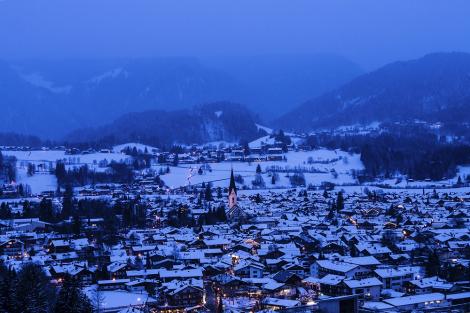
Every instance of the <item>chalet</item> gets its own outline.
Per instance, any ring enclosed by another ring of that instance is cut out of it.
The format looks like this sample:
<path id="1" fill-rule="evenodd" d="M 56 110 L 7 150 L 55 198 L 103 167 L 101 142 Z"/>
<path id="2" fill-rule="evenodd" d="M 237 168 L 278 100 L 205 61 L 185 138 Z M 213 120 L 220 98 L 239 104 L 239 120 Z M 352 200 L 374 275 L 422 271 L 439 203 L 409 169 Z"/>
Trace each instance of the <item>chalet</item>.
<path id="1" fill-rule="evenodd" d="M 263 264 L 253 261 L 247 261 L 243 260 L 234 266 L 233 271 L 235 275 L 240 277 L 243 278 L 259 278 L 263 277 L 263 272 L 265 267 Z"/>
<path id="2" fill-rule="evenodd" d="M 204 300 L 204 289 L 202 280 L 198 280 L 190 279 L 191 280 L 177 281 L 173 281 L 162 284 L 162 292 L 164 296 L 169 307 L 176 308 L 192 307 L 202 305 Z"/>
<path id="3" fill-rule="evenodd" d="M 117 290 L 121 289 L 124 290 L 126 286 L 126 283 L 130 282 L 130 279 L 114 279 L 110 280 L 101 280 L 97 281 L 98 288 L 101 290 Z"/>
<path id="4" fill-rule="evenodd" d="M 197 269 L 175 270 L 168 270 L 162 269 L 158 271 L 158 274 L 160 278 L 163 282 L 167 282 L 171 281 L 175 279 L 202 279 L 203 275 L 202 270 L 201 268 L 195 268 Z"/>
<path id="5" fill-rule="evenodd" d="M 66 275 L 70 275 L 70 276 L 78 281 L 83 285 L 91 285 L 95 278 L 95 272 L 84 265 L 78 264 L 69 264 L 67 265 L 54 265 L 50 267 L 50 272 L 52 277 L 58 281 L 63 281 Z"/>
<path id="6" fill-rule="evenodd" d="M 212 277 L 216 287 L 216 290 L 221 292 L 223 294 L 229 296 L 234 296 L 238 294 L 244 293 L 247 288 L 248 283 L 238 277 L 226 274 L 222 274 Z"/>
<path id="7" fill-rule="evenodd" d="M 15 239 L 11 239 L 0 243 L 0 254 L 6 256 L 10 258 L 18 258 L 23 256 L 25 247 L 24 243 L 22 241 Z"/>
<path id="8" fill-rule="evenodd" d="M 372 271 L 366 267 L 360 265 L 343 262 L 339 261 L 321 260 L 317 260 L 311 267 L 311 274 L 318 277 L 322 277 L 328 274 L 331 274 L 343 276 L 350 278 L 354 278 L 358 279 L 370 276 Z"/>

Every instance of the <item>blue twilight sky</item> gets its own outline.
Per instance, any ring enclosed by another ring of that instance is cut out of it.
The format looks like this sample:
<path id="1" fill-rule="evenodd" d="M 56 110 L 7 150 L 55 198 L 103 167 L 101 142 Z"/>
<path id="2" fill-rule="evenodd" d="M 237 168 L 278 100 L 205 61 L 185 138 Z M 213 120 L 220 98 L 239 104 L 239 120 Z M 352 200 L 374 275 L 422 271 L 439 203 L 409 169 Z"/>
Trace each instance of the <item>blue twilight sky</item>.
<path id="1" fill-rule="evenodd" d="M 133 0 L 0 0 L 0 58 L 78 58 L 165 56 L 225 56 L 294 53 L 335 53 L 351 59 L 366 69 L 371 69 L 390 61 L 414 58 L 430 52 L 447 51 L 470 51 L 470 0 L 311 0 Z"/>

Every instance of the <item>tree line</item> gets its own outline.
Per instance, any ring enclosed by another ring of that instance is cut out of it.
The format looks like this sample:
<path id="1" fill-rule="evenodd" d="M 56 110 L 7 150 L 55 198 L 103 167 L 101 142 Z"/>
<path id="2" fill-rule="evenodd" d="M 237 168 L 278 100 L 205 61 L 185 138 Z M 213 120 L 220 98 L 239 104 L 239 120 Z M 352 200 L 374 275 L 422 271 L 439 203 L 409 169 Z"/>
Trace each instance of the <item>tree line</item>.
<path id="1" fill-rule="evenodd" d="M 331 149 L 340 149 L 361 154 L 361 160 L 366 168 L 358 178 L 366 180 L 378 177 L 391 178 L 398 174 L 403 174 L 413 179 L 422 180 L 427 179 L 438 180 L 455 177 L 458 165 L 470 163 L 470 145 L 463 142 L 456 142 L 452 143 L 442 142 L 439 137 L 434 134 L 426 132 L 386 132 L 375 135 L 346 135 L 316 134 L 307 138 L 307 144 L 313 147 L 325 147 Z"/>
<path id="2" fill-rule="evenodd" d="M 25 263 L 17 273 L 13 268 L 8 268 L 4 265 L 0 263 L 0 308 L 1 312 L 12 313 L 61 313 L 65 312 L 72 313 L 93 313 L 93 305 L 87 296 L 82 292 L 81 287 L 78 281 L 69 276 L 66 276 L 61 286 L 53 285 L 41 266 L 33 263 Z"/>

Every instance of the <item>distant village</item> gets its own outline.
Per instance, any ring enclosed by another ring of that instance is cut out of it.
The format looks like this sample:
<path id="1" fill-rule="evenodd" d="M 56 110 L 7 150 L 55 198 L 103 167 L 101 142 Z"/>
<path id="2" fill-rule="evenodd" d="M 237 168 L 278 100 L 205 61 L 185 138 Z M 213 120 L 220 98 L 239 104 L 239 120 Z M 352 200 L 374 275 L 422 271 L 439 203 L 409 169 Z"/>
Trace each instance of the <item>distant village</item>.
<path id="1" fill-rule="evenodd" d="M 142 312 L 470 312 L 470 189 L 462 183 L 445 188 L 403 188 L 391 189 L 355 184 L 325 183 L 315 186 L 290 173 L 290 188 L 276 188 L 276 179 L 264 182 L 269 188 L 262 188 L 254 183 L 249 188 L 241 183 L 242 175 L 234 167 L 219 174 L 220 179 L 194 184 L 185 176 L 179 187 L 170 188 L 165 182 L 165 171 L 180 164 L 207 164 L 196 169 L 194 175 L 201 175 L 217 163 L 236 164 L 240 162 L 259 164 L 250 175 L 254 182 L 267 172 L 266 162 L 288 162 L 288 152 L 309 151 L 309 147 L 295 146 L 290 142 L 266 137 L 262 143 L 233 147 L 215 146 L 211 148 L 187 147 L 182 150 L 165 152 L 149 147 L 122 147 L 119 162 L 88 162 L 85 157 L 90 154 L 111 155 L 112 149 L 90 150 L 57 148 L 64 157 L 59 162 L 15 160 L 8 156 L 9 149 L 29 153 L 30 148 L 2 148 L 3 184 L 0 195 L 0 305 L 15 304 L 54 306 L 66 299 L 97 312 L 135 313 Z M 23 167 L 33 177 L 52 171 L 58 187 L 37 193 L 29 187 L 13 181 L 15 169 L 8 167 L 13 161 L 17 170 Z M 332 161 L 311 160 L 310 164 L 340 162 L 344 155 Z M 36 292 L 39 288 L 57 291 L 47 295 Z M 335 175 L 312 170 L 308 175 Z M 159 170 L 149 171 L 151 164 L 158 165 Z M 82 163 L 87 165 L 87 172 L 83 171 Z"/>

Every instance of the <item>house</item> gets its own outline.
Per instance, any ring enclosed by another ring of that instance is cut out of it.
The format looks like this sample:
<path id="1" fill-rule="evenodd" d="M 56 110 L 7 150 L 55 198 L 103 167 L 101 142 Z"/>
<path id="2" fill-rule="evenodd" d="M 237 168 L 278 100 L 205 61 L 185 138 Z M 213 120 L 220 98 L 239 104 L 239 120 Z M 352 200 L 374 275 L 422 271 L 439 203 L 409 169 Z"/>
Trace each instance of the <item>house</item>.
<path id="1" fill-rule="evenodd" d="M 117 290 L 121 289 L 124 290 L 126 285 L 126 283 L 130 282 L 130 279 L 113 279 L 109 280 L 101 280 L 97 281 L 98 288 L 101 290 Z"/>
<path id="2" fill-rule="evenodd" d="M 446 299 L 444 294 L 440 293 L 428 293 L 430 294 L 425 294 L 409 296 L 388 299 L 384 299 L 383 302 L 387 304 L 392 305 L 393 307 L 402 311 L 408 310 L 425 309 L 432 309 L 443 308 L 448 307 L 448 302 Z"/>
<path id="3" fill-rule="evenodd" d="M 264 310 L 272 310 L 276 311 L 279 310 L 292 308 L 301 305 L 301 302 L 296 300 L 292 300 L 275 298 L 267 297 L 261 301 L 261 304 Z"/>
<path id="4" fill-rule="evenodd" d="M 329 296 L 340 296 L 344 294 L 344 287 L 342 283 L 345 278 L 344 276 L 336 275 L 332 274 L 328 274 L 319 280 L 320 288 L 321 293 L 322 293 Z"/>
<path id="5" fill-rule="evenodd" d="M 328 274 L 338 275 L 343 276 L 350 278 L 354 278 L 358 279 L 370 276 L 372 271 L 366 267 L 355 264 L 348 263 L 339 261 L 325 260 L 317 260 L 313 265 L 311 269 L 311 273 L 312 275 L 320 278 Z"/>
<path id="6" fill-rule="evenodd" d="M 25 246 L 23 242 L 19 240 L 15 239 L 11 239 L 0 243 L 0 254 L 12 258 L 22 257 L 24 253 L 24 248 Z"/>
<path id="7" fill-rule="evenodd" d="M 454 284 L 447 281 L 436 276 L 432 277 L 427 277 L 410 281 L 405 283 L 405 289 L 407 293 L 412 294 L 423 294 L 435 292 L 449 293 L 454 287 Z"/>
<path id="8" fill-rule="evenodd" d="M 376 269 L 374 272 L 375 276 L 383 283 L 382 289 L 392 289 L 396 291 L 404 291 L 404 285 L 408 282 L 414 280 L 418 276 L 418 272 L 415 268 L 411 267 L 401 267 L 397 268 L 392 268 Z"/>
<path id="9" fill-rule="evenodd" d="M 203 304 L 204 296 L 204 292 L 203 281 L 201 280 L 189 279 L 191 280 L 177 281 L 173 281 L 162 284 L 162 292 L 167 302 L 168 306 L 175 308 L 181 308 L 198 306 Z"/>
<path id="10" fill-rule="evenodd" d="M 261 263 L 249 260 L 241 260 L 239 263 L 234 266 L 233 270 L 235 275 L 240 277 L 243 278 L 259 278 L 263 277 L 263 273 L 265 266 Z"/>
<path id="11" fill-rule="evenodd" d="M 160 279 L 164 282 L 168 282 L 177 279 L 184 280 L 193 278 L 196 279 L 202 279 L 203 277 L 202 269 L 200 268 L 195 268 L 197 269 L 175 270 L 170 270 L 162 269 L 158 271 Z"/>
<path id="12" fill-rule="evenodd" d="M 61 265 L 55 265 L 51 266 L 50 270 L 51 276 L 59 282 L 63 281 L 66 275 L 70 275 L 70 276 L 78 281 L 83 285 L 91 285 L 95 278 L 95 272 L 92 270 L 86 267 L 86 265 L 71 263 L 73 264 Z"/>
<path id="13" fill-rule="evenodd" d="M 248 283 L 238 277 L 226 274 L 221 274 L 213 277 L 212 281 L 213 280 L 215 284 L 215 289 L 220 292 L 224 295 L 231 297 L 235 296 L 236 294 L 240 294 L 244 293 L 248 285 Z"/>
<path id="14" fill-rule="evenodd" d="M 346 294 L 357 295 L 359 300 L 379 300 L 381 294 L 382 282 L 374 277 L 369 278 L 365 278 L 360 280 L 352 279 L 346 279 L 342 281 L 345 287 Z"/>

